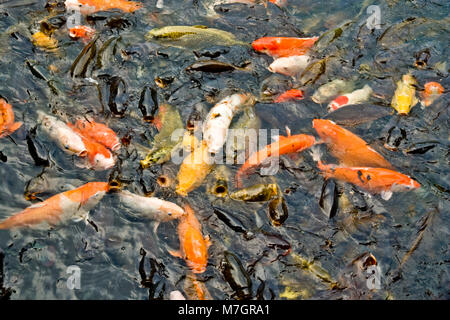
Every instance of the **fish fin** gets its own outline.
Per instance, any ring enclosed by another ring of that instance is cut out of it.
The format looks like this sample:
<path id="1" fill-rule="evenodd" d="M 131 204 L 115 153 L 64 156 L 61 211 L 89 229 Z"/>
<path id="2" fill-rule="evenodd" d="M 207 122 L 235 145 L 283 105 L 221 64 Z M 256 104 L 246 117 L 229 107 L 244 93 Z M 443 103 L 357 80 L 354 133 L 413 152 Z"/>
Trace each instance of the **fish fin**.
<path id="1" fill-rule="evenodd" d="M 157 230 L 160 224 L 160 221 L 156 221 L 154 224 L 153 229 L 153 231 L 156 235 L 157 231 Z"/>
<path id="2" fill-rule="evenodd" d="M 287 132 L 287 136 L 290 137 L 291 135 L 291 131 L 289 127 L 287 126 L 285 126 L 286 132 Z"/>
<path id="3" fill-rule="evenodd" d="M 46 203 L 44 202 L 39 202 L 41 203 L 37 203 L 32 205 L 27 208 L 29 209 L 34 209 L 46 206 Z"/>
<path id="4" fill-rule="evenodd" d="M 175 257 L 183 259 L 181 258 L 183 258 L 181 252 L 178 250 L 168 250 L 169 254 L 170 254 Z"/>
<path id="5" fill-rule="evenodd" d="M 204 237 L 205 242 L 208 249 L 210 247 L 212 243 L 209 235 L 205 236 L 207 237 Z"/>
<path id="6" fill-rule="evenodd" d="M 382 199 L 386 201 L 387 201 L 392 197 L 393 193 L 392 191 L 382 191 L 381 194 Z"/>

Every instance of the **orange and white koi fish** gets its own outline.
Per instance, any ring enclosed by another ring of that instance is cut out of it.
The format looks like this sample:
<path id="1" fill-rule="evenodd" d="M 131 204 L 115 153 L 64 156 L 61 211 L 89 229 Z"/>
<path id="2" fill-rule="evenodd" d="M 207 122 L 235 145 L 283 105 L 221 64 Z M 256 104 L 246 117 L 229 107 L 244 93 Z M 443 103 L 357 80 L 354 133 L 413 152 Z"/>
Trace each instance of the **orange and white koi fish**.
<path id="1" fill-rule="evenodd" d="M 0 223 L 0 229 L 7 229 L 19 227 L 38 227 L 44 223 L 52 226 L 70 220 L 80 221 L 87 218 L 89 212 L 103 197 L 109 190 L 108 183 L 102 182 L 90 182 L 80 187 L 72 190 L 66 191 L 51 197 L 43 202 L 33 205 L 1 222 Z"/>
<path id="2" fill-rule="evenodd" d="M 419 188 L 420 184 L 408 176 L 395 171 L 383 168 L 357 167 L 338 167 L 331 165 L 324 165 L 320 160 L 318 163 L 318 167 L 322 172 L 325 178 L 333 178 L 353 184 L 371 193 L 380 194 L 384 200 L 389 200 L 394 192 L 401 192 Z"/>
<path id="3" fill-rule="evenodd" d="M 77 26 L 76 26 L 69 29 L 69 36 L 76 39 L 80 38 L 84 40 L 89 40 L 93 37 L 95 33 L 95 29 L 92 28 L 87 26 L 81 25 Z"/>
<path id="4" fill-rule="evenodd" d="M 206 117 L 206 120 L 203 126 L 203 134 L 204 140 L 207 144 L 209 153 L 216 153 L 220 151 L 227 139 L 228 129 L 233 117 L 239 109 L 245 106 L 253 105 L 255 102 L 255 98 L 250 93 L 237 93 L 239 94 L 234 94 L 225 98 L 220 101 L 211 109 Z"/>
<path id="5" fill-rule="evenodd" d="M 196 217 L 192 208 L 187 204 L 184 206 L 186 214 L 179 219 L 178 229 L 177 227 L 180 243 L 180 251 L 169 251 L 170 254 L 176 257 L 183 258 L 194 274 L 195 273 L 203 273 L 206 269 L 208 257 L 207 251 L 210 244 L 209 237 L 203 237 L 200 223 Z"/>
<path id="6" fill-rule="evenodd" d="M 435 82 L 429 82 L 424 85 L 424 90 L 421 94 L 421 104 L 423 107 L 427 107 L 431 105 L 444 91 L 444 90 L 443 86 L 439 83 Z"/>
<path id="7" fill-rule="evenodd" d="M 311 98 L 314 102 L 319 104 L 327 102 L 336 97 L 344 93 L 353 91 L 353 81 L 345 81 L 341 79 L 336 79 L 326 83 L 318 88 L 314 93 Z"/>
<path id="8" fill-rule="evenodd" d="M 381 155 L 373 149 L 362 139 L 348 130 L 341 127 L 332 121 L 321 119 L 313 119 L 313 127 L 317 132 L 323 142 L 326 143 L 332 154 L 335 157 L 340 160 L 340 164 L 351 167 L 358 166 L 381 168 L 387 168 L 391 169 L 392 165 Z"/>
<path id="9" fill-rule="evenodd" d="M 47 134 L 50 138 L 57 142 L 60 147 L 66 152 L 70 154 L 75 154 L 79 156 L 86 156 L 88 151 L 82 139 L 76 132 L 63 122 L 55 117 L 45 114 L 44 112 L 38 111 L 38 119 L 41 123 L 41 127 Z"/>
<path id="10" fill-rule="evenodd" d="M 329 103 L 327 108 L 328 112 L 334 111 L 344 106 L 349 105 L 360 104 L 366 102 L 370 97 L 373 92 L 372 88 L 368 85 L 366 85 L 361 89 L 359 89 L 347 94 L 342 95 L 336 98 L 331 102 Z"/>
<path id="11" fill-rule="evenodd" d="M 81 138 L 86 148 L 86 154 L 89 161 L 89 167 L 95 170 L 106 170 L 112 168 L 114 165 L 116 160 L 113 154 L 103 145 L 95 141 L 85 137 L 78 129 L 73 129 Z"/>
<path id="12" fill-rule="evenodd" d="M 76 128 L 84 137 L 89 138 L 103 145 L 109 149 L 113 151 L 118 151 L 121 146 L 120 140 L 114 131 L 105 125 L 94 121 L 82 120 L 80 119 L 76 121 L 75 125 L 69 124 L 67 125 L 74 129 Z"/>
<path id="13" fill-rule="evenodd" d="M 300 56 L 305 54 L 312 48 L 318 37 L 305 38 L 285 37 L 264 37 L 253 41 L 252 45 L 255 51 L 261 52 L 269 55 L 275 58 L 294 56 Z"/>
<path id="14" fill-rule="evenodd" d="M 309 65 L 311 58 L 307 55 L 302 55 L 298 56 L 294 56 L 282 57 L 276 59 L 272 62 L 268 68 L 268 70 L 274 73 L 279 73 L 288 76 L 295 77 L 305 70 L 305 68 Z"/>
<path id="15" fill-rule="evenodd" d="M 15 122 L 14 113 L 12 107 L 12 105 L 8 104 L 5 100 L 0 98 L 0 138 L 7 136 L 11 134 L 21 127 L 23 123 L 21 122 Z"/>
<path id="16" fill-rule="evenodd" d="M 180 166 L 179 171 L 177 175 L 177 181 L 176 192 L 182 196 L 187 196 L 187 194 L 202 184 L 206 177 L 209 173 L 213 167 L 213 158 L 208 152 L 208 147 L 205 141 L 203 139 L 196 148 L 185 158 Z"/>
<path id="17" fill-rule="evenodd" d="M 302 90 L 296 89 L 291 89 L 287 91 L 278 96 L 274 101 L 276 103 L 280 103 L 293 100 L 300 100 L 304 99 L 304 93 Z"/>
<path id="18" fill-rule="evenodd" d="M 251 170 L 258 166 L 273 156 L 278 156 L 296 152 L 300 152 L 312 146 L 317 142 L 314 136 L 303 134 L 291 135 L 288 127 L 287 129 L 288 136 L 279 136 L 277 141 L 252 154 L 236 173 L 236 184 L 238 188 L 242 188 L 242 180 L 243 176 L 249 174 Z"/>
<path id="19" fill-rule="evenodd" d="M 416 98 L 415 94 L 417 82 L 413 75 L 407 74 L 402 76 L 402 80 L 397 82 L 397 88 L 395 92 L 392 100 L 391 105 L 399 114 L 408 114 L 412 108 L 418 103 L 418 99 Z"/>
<path id="20" fill-rule="evenodd" d="M 174 203 L 167 201 L 154 197 L 148 197 L 137 195 L 125 190 L 118 193 L 121 203 L 128 208 L 132 210 L 136 213 L 144 215 L 149 218 L 158 222 L 167 222 L 179 218 L 185 214 L 184 210 L 180 207 Z M 159 223 L 156 223 L 154 229 L 155 231 Z"/>
<path id="21" fill-rule="evenodd" d="M 130 13 L 142 8 L 142 3 L 133 1 L 121 0 L 66 0 L 65 3 L 66 9 L 75 11 L 85 15 L 94 13 L 100 11 L 107 11 L 113 9 L 119 9 L 122 11 Z"/>

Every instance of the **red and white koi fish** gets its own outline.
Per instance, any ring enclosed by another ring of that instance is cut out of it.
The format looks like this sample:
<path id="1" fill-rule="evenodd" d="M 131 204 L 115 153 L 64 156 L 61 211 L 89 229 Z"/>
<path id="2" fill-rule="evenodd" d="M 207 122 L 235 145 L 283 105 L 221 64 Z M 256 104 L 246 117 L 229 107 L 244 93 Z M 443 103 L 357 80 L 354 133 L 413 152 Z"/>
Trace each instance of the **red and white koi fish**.
<path id="1" fill-rule="evenodd" d="M 322 141 L 326 143 L 333 156 L 340 160 L 340 164 L 351 167 L 358 166 L 381 168 L 387 168 L 391 169 L 392 165 L 381 155 L 373 149 L 362 139 L 348 130 L 341 127 L 332 121 L 321 119 L 313 119 L 313 127 L 317 132 L 321 138 Z"/>
<path id="2" fill-rule="evenodd" d="M 80 221 L 87 218 L 89 212 L 103 197 L 109 190 L 108 183 L 102 182 L 90 182 L 78 188 L 60 193 L 40 203 L 33 205 L 1 222 L 0 223 L 0 229 L 7 229 L 19 227 L 36 227 L 44 223 L 52 226 L 70 220 Z"/>
<path id="3" fill-rule="evenodd" d="M 209 237 L 204 238 L 201 231 L 201 226 L 192 209 L 187 203 L 185 209 L 186 215 L 180 217 L 177 230 L 178 232 L 180 243 L 180 251 L 169 251 L 170 254 L 176 257 L 183 258 L 194 274 L 195 273 L 203 273 L 206 269 L 208 257 L 207 249 L 210 245 Z"/>
<path id="4" fill-rule="evenodd" d="M 77 26 L 76 26 L 69 29 L 69 36 L 76 39 L 80 38 L 84 40 L 91 40 L 94 35 L 96 31 L 92 28 L 87 26 L 81 25 Z"/>
<path id="5" fill-rule="evenodd" d="M 331 165 L 324 165 L 320 160 L 318 163 L 318 167 L 322 172 L 325 178 L 332 178 L 353 184 L 371 193 L 380 194 L 384 200 L 389 200 L 394 192 L 402 192 L 420 188 L 420 184 L 408 176 L 395 171 L 383 168 L 357 167 L 339 167 Z"/>
<path id="6" fill-rule="evenodd" d="M 7 136 L 11 134 L 21 127 L 23 123 L 21 122 L 15 122 L 14 113 L 12 107 L 12 105 L 8 104 L 5 100 L 0 98 L 0 138 Z"/>
<path id="7" fill-rule="evenodd" d="M 252 45 L 255 51 L 261 52 L 269 55 L 275 58 L 294 56 L 300 56 L 305 54 L 312 48 L 314 44 L 318 39 L 318 37 L 305 38 L 285 37 L 264 37 L 253 41 Z"/>
<path id="8" fill-rule="evenodd" d="M 366 102 L 370 97 L 373 92 L 372 88 L 369 85 L 365 85 L 362 89 L 359 89 L 347 94 L 342 95 L 336 98 L 331 102 L 329 103 L 327 108 L 328 112 L 332 112 L 344 106 L 349 105 L 360 104 Z"/>

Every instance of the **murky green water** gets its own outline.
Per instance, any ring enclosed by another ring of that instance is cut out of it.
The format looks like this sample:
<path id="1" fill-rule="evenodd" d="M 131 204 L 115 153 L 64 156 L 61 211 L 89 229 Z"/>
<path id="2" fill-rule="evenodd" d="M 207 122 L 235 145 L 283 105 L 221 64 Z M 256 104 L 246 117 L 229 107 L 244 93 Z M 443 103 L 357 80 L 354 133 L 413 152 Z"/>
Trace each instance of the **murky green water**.
<path id="1" fill-rule="evenodd" d="M 163 170 L 176 173 L 177 167 L 170 163 L 140 170 L 137 144 L 147 146 L 156 131 L 143 121 L 138 105 L 142 90 L 149 84 L 157 89 L 158 100 L 177 106 L 184 124 L 196 105 L 208 110 L 218 98 L 237 88 L 259 96 L 261 86 L 272 74 L 266 69 L 273 59 L 255 52 L 250 46 L 211 46 L 197 51 L 163 46 L 145 41 L 145 35 L 150 29 L 167 25 L 203 25 L 231 32 L 240 40 L 247 43 L 264 36 L 317 36 L 340 27 L 334 40 L 321 46 L 315 53 L 317 58 L 328 58 L 326 72 L 314 83 L 304 87 L 306 99 L 281 104 L 257 103 L 254 108 L 263 128 L 279 128 L 283 134 L 286 124 L 295 133 L 314 134 L 311 119 L 326 116 L 326 108 L 308 99 L 319 85 L 337 77 L 354 80 L 358 87 L 368 82 L 380 97 L 375 103 L 388 107 L 400 76 L 411 70 L 420 85 L 435 80 L 448 89 L 449 1 L 289 1 L 286 7 L 238 4 L 214 5 L 212 0 L 164 1 L 164 9 L 156 9 L 154 0 L 143 0 L 144 8 L 130 15 L 115 11 L 94 13 L 89 20 L 100 34 L 89 44 L 69 39 L 64 21 L 68 14 L 61 10 L 47 11 L 44 0 L 0 1 L 0 94 L 14 106 L 16 118 L 26 124 L 11 136 L 0 140 L 0 218 L 5 218 L 33 203 L 25 199 L 24 192 L 36 184 L 36 177 L 43 177 L 48 185 L 37 184 L 42 199 L 91 181 L 107 181 L 118 174 L 128 190 L 139 193 L 155 189 L 155 195 L 178 202 L 175 192 L 161 189 L 155 180 Z M 444 93 L 430 108 L 423 109 L 417 104 L 408 116 L 390 115 L 350 128 L 368 142 L 400 171 L 416 179 L 422 186 L 419 190 L 395 194 L 388 202 L 346 184 L 337 183 L 338 192 L 350 201 L 331 220 L 322 213 L 319 202 L 324 181 L 308 153 L 297 159 L 281 157 L 282 170 L 275 176 L 284 193 L 290 217 L 279 227 L 273 226 L 268 216 L 268 204 L 243 203 L 206 194 L 206 183 L 188 196 L 211 243 L 207 271 L 198 276 L 214 299 L 252 298 L 257 299 L 338 299 L 342 298 L 449 299 L 449 134 L 448 93 Z M 167 250 L 179 247 L 175 221 L 161 224 L 155 235 L 152 222 L 126 211 L 112 193 L 106 196 L 91 213 L 92 224 L 72 223 L 43 231 L 27 229 L 0 232 L 0 271 L 0 294 L 15 299 L 168 299 L 171 290 L 183 290 L 188 268 L 183 260 L 171 257 Z M 63 152 L 37 130 L 35 141 L 40 144 L 48 165 L 36 165 L 30 154 L 26 136 L 37 124 L 37 110 L 49 112 L 62 111 L 72 116 L 88 113 L 105 122 L 121 136 L 131 139 L 129 146 L 121 150 L 117 164 L 113 169 L 101 172 L 76 167 L 74 159 Z M 364 252 L 372 253 L 381 269 L 380 290 L 368 290 L 365 275 L 357 275 L 354 282 L 340 280 L 340 289 L 330 290 L 330 282 L 338 281 L 353 272 L 348 265 Z M 210 56 L 239 67 L 250 62 L 250 70 L 220 73 L 184 72 L 185 68 L 201 57 Z M 57 52 L 46 52 L 31 44 L 30 37 L 50 14 L 53 25 L 60 25 L 54 33 L 59 42 Z M 374 4 L 380 7 L 382 28 L 371 31 L 366 27 L 367 7 Z M 81 289 L 67 289 L 67 266 L 76 265 L 81 268 Z M 431 51 L 427 69 L 414 68 L 415 54 L 427 48 Z M 224 257 L 243 264 L 233 279 L 226 275 Z M 395 134 L 398 139 L 396 152 L 386 149 L 382 145 Z M 322 267 L 329 276 L 302 265 L 300 257 Z M 87 44 L 97 48 L 89 60 L 90 50 L 75 66 L 75 61 Z M 155 77 L 174 79 L 163 89 L 155 86 Z M 220 208 L 233 218 L 230 222 L 217 212 Z M 254 173 L 250 180 L 256 183 L 264 179 Z M 117 94 L 111 94 L 111 83 L 118 84 Z M 435 68 L 441 62 L 447 62 L 447 68 Z M 230 165 L 234 174 L 240 166 Z"/>

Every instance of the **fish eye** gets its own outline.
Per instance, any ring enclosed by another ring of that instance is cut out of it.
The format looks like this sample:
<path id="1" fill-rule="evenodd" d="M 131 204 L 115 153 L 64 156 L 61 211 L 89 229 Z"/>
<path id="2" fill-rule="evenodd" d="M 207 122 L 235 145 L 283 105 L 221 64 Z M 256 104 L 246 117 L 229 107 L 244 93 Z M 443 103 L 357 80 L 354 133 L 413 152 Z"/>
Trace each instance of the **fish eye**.
<path id="1" fill-rule="evenodd" d="M 173 214 L 170 212 L 168 212 L 168 215 L 171 216 Z"/>

